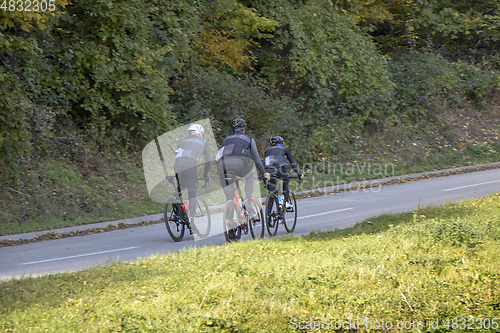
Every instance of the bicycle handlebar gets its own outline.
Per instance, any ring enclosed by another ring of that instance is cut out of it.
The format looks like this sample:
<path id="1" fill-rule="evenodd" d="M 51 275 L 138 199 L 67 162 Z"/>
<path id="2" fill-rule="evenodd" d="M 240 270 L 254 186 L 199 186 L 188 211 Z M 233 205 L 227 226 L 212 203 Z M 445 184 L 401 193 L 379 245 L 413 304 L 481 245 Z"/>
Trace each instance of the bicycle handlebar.
<path id="1" fill-rule="evenodd" d="M 205 182 L 205 184 L 201 187 L 205 188 L 209 185 L 210 181 L 210 179 L 208 177 L 204 178 L 206 177 L 201 177 L 197 179 L 200 180 L 204 180 Z"/>
<path id="2" fill-rule="evenodd" d="M 209 178 L 207 177 L 208 178 L 203 177 L 199 177 L 201 178 L 198 178 L 198 180 L 204 180 L 205 182 L 204 186 L 202 187 L 205 188 L 210 184 L 209 183 Z M 174 182 L 175 176 L 166 176 L 165 178 L 172 184 L 174 184 Z"/>
<path id="3" fill-rule="evenodd" d="M 299 183 L 298 185 L 299 187 L 301 183 L 303 178 L 302 178 L 298 176 L 290 176 L 289 179 L 299 179 Z M 267 187 L 267 182 L 268 182 L 267 178 L 263 177 L 257 177 L 255 178 L 264 180 L 264 183 Z M 269 176 L 272 178 L 277 179 L 281 179 L 280 177 L 274 176 Z"/>

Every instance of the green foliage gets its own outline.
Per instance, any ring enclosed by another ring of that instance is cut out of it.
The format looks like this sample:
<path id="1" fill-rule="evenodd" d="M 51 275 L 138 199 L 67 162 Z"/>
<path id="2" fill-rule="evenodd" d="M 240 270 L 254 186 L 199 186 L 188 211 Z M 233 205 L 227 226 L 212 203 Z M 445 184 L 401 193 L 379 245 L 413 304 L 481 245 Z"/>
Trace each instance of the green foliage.
<path id="1" fill-rule="evenodd" d="M 76 124 L 78 129 L 86 132 L 86 139 L 102 147 L 109 146 L 136 147 L 170 127 L 173 121 L 168 95 L 173 92 L 169 84 L 170 77 L 179 72 L 189 59 L 188 54 L 198 26 L 195 7 L 183 1 L 173 3 L 157 0 L 140 3 L 132 0 L 121 3 L 110 1 L 89 0 L 69 4 L 64 11 L 57 11 L 44 20 L 43 31 L 33 26 L 29 36 L 14 24 L 2 25 L 0 33 L 0 74 L 4 82 L 11 83 L 1 88 L 7 98 L 0 108 L 3 119 L 0 152 L 7 166 L 1 171 L 9 173 L 15 169 L 16 161 L 27 153 L 30 139 L 34 137 L 32 122 L 33 114 L 52 112 L 57 115 L 57 127 L 65 127 L 65 123 Z"/>
<path id="2" fill-rule="evenodd" d="M 0 87 L 0 95 L 5 96 L 0 103 L 0 128 L 1 132 L 0 141 L 0 156 L 3 166 L 0 171 L 0 178 L 15 178 L 21 170 L 21 159 L 26 157 L 32 146 L 33 141 L 49 135 L 50 129 L 44 118 L 50 118 L 54 114 L 53 107 L 59 102 L 59 98 L 54 95 L 54 91 L 45 85 L 51 78 L 53 74 L 49 64 L 43 56 L 36 39 L 20 36 L 10 35 L 0 32 L 0 80 L 4 83 Z M 39 139 L 36 144 L 42 144 Z"/>
<path id="3" fill-rule="evenodd" d="M 440 55 L 433 53 L 420 53 L 416 51 L 394 57 L 389 66 L 395 85 L 394 103 L 398 106 L 398 113 L 405 117 L 413 117 L 426 116 L 435 109 L 431 104 L 435 95 L 440 95 L 445 97 L 452 93 L 458 89 L 459 78 L 453 66 Z"/>
<path id="4" fill-rule="evenodd" d="M 178 117 L 186 122 L 204 117 L 212 118 L 212 124 L 218 135 L 217 139 L 221 141 L 230 131 L 230 122 L 237 117 L 243 117 L 248 123 L 247 129 L 248 133 L 256 137 L 257 142 L 266 141 L 273 135 L 274 131 L 279 130 L 285 125 L 286 117 L 292 113 L 286 98 L 280 99 L 273 98 L 265 93 L 266 87 L 264 82 L 249 76 L 235 77 L 229 74 L 197 67 L 184 72 L 185 77 L 180 81 L 176 87 L 177 94 L 172 97 Z"/>
<path id="5" fill-rule="evenodd" d="M 469 64 L 462 61 L 454 62 L 453 64 L 459 79 L 458 87 L 459 91 L 463 93 L 466 98 L 474 104 L 479 106 L 485 104 L 485 100 L 484 97 L 493 90 L 498 89 L 498 85 L 500 81 L 499 71 L 486 68 L 481 68 L 472 64 Z"/>
<path id="6" fill-rule="evenodd" d="M 2 181 L 15 175 L 20 171 L 17 170 L 21 158 L 24 157 L 29 150 L 29 136 L 27 120 L 21 109 L 24 105 L 25 108 L 29 107 L 29 101 L 27 101 L 21 89 L 13 76 L 8 73 L 0 72 L 0 78 L 1 82 L 6 83 L 0 86 L 0 94 L 5 97 L 0 106 L 0 132 L 2 133 L 0 137 L 0 159 L 2 163 L 0 174 Z"/>
<path id="7" fill-rule="evenodd" d="M 47 24 L 55 14 L 57 12 L 62 10 L 67 4 L 67 0 L 49 0 L 43 2 L 39 1 L 35 2 L 28 1 L 26 2 L 6 1 L 2 2 L 2 6 L 5 5 L 5 10 L 3 7 L 0 13 L 0 30 L 7 28 L 18 27 L 24 31 L 29 31 L 34 29 L 35 27 L 41 30 L 45 29 Z"/>
<path id="8" fill-rule="evenodd" d="M 321 0 L 302 2 L 282 0 L 246 4 L 256 7 L 257 11 L 277 22 L 273 37 L 265 41 L 260 41 L 261 50 L 256 51 L 259 72 L 271 83 L 273 95 L 278 97 L 287 96 L 294 102 L 295 115 L 289 118 L 292 126 L 283 129 L 282 133 L 297 150 L 301 158 L 308 161 L 329 158 L 335 153 L 341 130 L 347 130 L 346 136 L 359 132 L 367 121 L 384 122 L 384 116 L 390 116 L 392 110 L 390 104 L 392 85 L 386 65 L 386 59 L 376 49 L 370 37 L 361 29 L 355 25 L 355 21 L 330 2 Z"/>
<path id="9" fill-rule="evenodd" d="M 499 28 L 500 18 L 499 14 L 500 4 L 495 0 L 475 1 L 461 0 L 457 1 L 445 0 L 416 0 L 394 1 L 386 0 L 384 6 L 391 14 L 385 17 L 382 16 L 362 21 L 362 24 L 373 24 L 374 29 L 372 33 L 376 38 L 381 49 L 388 52 L 401 48 L 414 48 L 423 49 L 430 45 L 453 57 L 463 57 L 472 58 L 479 62 L 484 61 L 490 61 L 491 57 L 498 58 L 497 43 L 500 38 Z"/>
<path id="10" fill-rule="evenodd" d="M 201 8 L 201 19 L 203 19 L 203 26 L 199 33 L 198 38 L 194 47 L 194 58 L 206 66 L 212 66 L 239 73 L 243 72 L 247 69 L 252 70 L 252 63 L 255 59 L 252 52 L 252 48 L 255 44 L 252 38 L 260 38 L 264 39 L 270 37 L 270 33 L 274 28 L 275 22 L 266 18 L 261 16 L 254 8 L 248 8 L 233 0 L 218 0 L 220 1 L 206 3 Z"/>
<path id="11" fill-rule="evenodd" d="M 133 134 L 143 138 L 150 138 L 157 132 L 166 128 L 171 121 L 168 95 L 172 92 L 168 84 L 168 77 L 172 74 L 173 66 L 164 60 L 173 49 L 165 40 L 162 44 L 154 43 L 160 41 L 157 35 L 153 38 L 150 33 L 151 13 L 156 14 L 157 8 L 150 3 L 137 3 L 133 1 L 118 4 L 111 1 L 100 1 L 90 0 L 76 3 L 67 7 L 67 11 L 59 20 L 58 28 L 64 31 L 71 31 L 70 36 L 63 36 L 61 44 L 55 57 L 59 60 L 58 67 L 69 80 L 69 84 L 61 91 L 73 106 L 70 113 L 73 119 L 85 126 L 96 124 L 111 132 L 111 138 L 116 139 L 116 143 L 124 142 Z"/>

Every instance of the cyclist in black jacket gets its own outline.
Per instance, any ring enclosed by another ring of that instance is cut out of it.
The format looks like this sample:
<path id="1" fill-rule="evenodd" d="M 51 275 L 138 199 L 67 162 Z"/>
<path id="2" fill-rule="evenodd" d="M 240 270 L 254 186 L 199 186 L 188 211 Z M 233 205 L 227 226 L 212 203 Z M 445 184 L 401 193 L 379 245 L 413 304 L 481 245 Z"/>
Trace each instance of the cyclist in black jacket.
<path id="1" fill-rule="evenodd" d="M 191 124 L 188 129 L 188 133 L 189 137 L 185 138 L 180 141 L 178 146 L 174 168 L 179 184 L 181 190 L 187 187 L 189 202 L 189 206 L 193 209 L 189 209 L 190 227 L 195 228 L 193 223 L 197 202 L 196 195 L 198 184 L 198 179 L 197 166 L 202 155 L 205 155 L 204 178 L 208 180 L 208 174 L 210 167 L 210 148 L 207 140 L 203 139 L 202 137 L 204 130 L 202 126 L 198 124 Z"/>
<path id="2" fill-rule="evenodd" d="M 253 180 L 254 176 L 252 170 L 253 166 L 252 159 L 259 171 L 265 178 L 269 179 L 270 175 L 266 173 L 259 157 L 255 141 L 250 135 L 245 134 L 246 124 L 243 119 L 238 118 L 232 121 L 231 125 L 233 132 L 223 140 L 222 146 L 219 150 L 216 157 L 221 182 L 227 201 L 234 199 L 234 192 L 231 185 L 232 181 L 226 179 L 228 170 L 234 172 L 237 176 L 245 178 L 245 185 L 246 203 L 252 197 L 253 187 Z M 246 204 L 248 211 L 252 217 L 257 213 L 253 209 L 252 205 Z"/>
<path id="3" fill-rule="evenodd" d="M 292 209 L 292 205 L 289 201 L 289 171 L 291 167 L 301 179 L 305 176 L 300 171 L 292 156 L 292 155 L 288 147 L 284 146 L 284 139 L 280 136 L 274 136 L 270 141 L 272 146 L 265 151 L 264 164 L 265 171 L 274 177 L 269 181 L 267 187 L 270 193 L 276 190 L 276 177 L 277 177 L 283 180 L 283 191 L 285 202 L 285 206 L 287 210 Z"/>

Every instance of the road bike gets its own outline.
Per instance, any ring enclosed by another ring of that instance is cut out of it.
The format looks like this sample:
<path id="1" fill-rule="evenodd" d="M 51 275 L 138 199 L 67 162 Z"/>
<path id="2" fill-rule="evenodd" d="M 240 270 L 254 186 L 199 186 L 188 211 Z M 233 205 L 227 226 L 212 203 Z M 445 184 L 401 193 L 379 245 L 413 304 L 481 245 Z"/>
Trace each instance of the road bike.
<path id="1" fill-rule="evenodd" d="M 292 191 L 289 191 L 289 203 L 291 203 L 291 207 L 287 209 L 285 203 L 282 190 L 283 184 L 280 188 L 268 194 L 265 205 L 266 209 L 266 227 L 269 235 L 273 237 L 276 235 L 279 225 L 283 224 L 287 233 L 292 233 L 296 227 L 297 215 L 297 207 L 295 195 Z M 299 187 L 302 180 L 297 176 L 291 176 L 290 179 L 299 178 Z M 272 178 L 278 178 L 272 176 Z"/>
<path id="2" fill-rule="evenodd" d="M 166 178 L 174 187 L 175 193 L 173 197 L 167 198 L 164 207 L 164 218 L 167 230 L 170 236 L 176 243 L 183 239 L 186 227 L 190 231 L 190 235 L 194 233 L 201 238 L 206 238 L 210 232 L 211 228 L 211 219 L 209 207 L 206 201 L 201 195 L 197 195 L 196 200 L 196 204 L 194 218 L 194 225 L 190 225 L 189 218 L 190 214 L 189 213 L 193 207 L 189 207 L 189 201 L 182 201 L 182 194 L 188 190 L 186 189 L 180 190 L 179 181 L 177 175 L 175 176 L 167 176 Z M 208 179 L 202 178 L 198 178 L 198 180 L 205 180 L 205 185 L 202 187 L 207 187 Z M 174 184 L 176 180 L 178 184 Z"/>
<path id="3" fill-rule="evenodd" d="M 240 241 L 242 233 L 246 235 L 250 232 L 253 239 L 262 239 L 264 236 L 264 225 L 265 221 L 260 201 L 256 199 L 252 196 L 249 201 L 256 213 L 254 217 L 249 216 L 248 208 L 241 197 L 239 193 L 243 188 L 239 186 L 239 181 L 245 179 L 235 175 L 234 172 L 227 172 L 225 180 L 230 180 L 234 188 L 234 199 L 226 202 L 223 214 L 223 228 L 226 241 L 230 243 Z"/>

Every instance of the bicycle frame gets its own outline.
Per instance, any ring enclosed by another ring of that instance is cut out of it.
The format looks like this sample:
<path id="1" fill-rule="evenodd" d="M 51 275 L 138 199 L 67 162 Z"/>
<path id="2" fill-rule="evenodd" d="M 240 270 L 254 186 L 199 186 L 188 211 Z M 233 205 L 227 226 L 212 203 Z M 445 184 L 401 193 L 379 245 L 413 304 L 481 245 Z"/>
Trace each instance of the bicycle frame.
<path id="1" fill-rule="evenodd" d="M 197 196 L 196 204 L 195 207 L 189 207 L 182 199 L 182 194 L 188 189 L 186 188 L 181 190 L 178 175 L 168 176 L 165 178 L 171 183 L 174 188 L 174 196 L 167 198 L 164 209 L 164 218 L 168 233 L 174 241 L 181 241 L 184 235 L 184 229 L 187 228 L 190 232 L 190 234 L 196 233 L 201 238 L 207 237 L 210 231 L 211 222 L 209 209 L 205 199 L 201 196 Z M 191 218 L 190 217 L 191 213 L 196 214 L 200 213 L 200 215 L 194 216 L 195 218 L 202 217 L 200 218 L 206 217 L 205 222 L 200 225 L 207 226 L 199 230 L 197 226 L 190 223 Z M 208 181 L 206 178 L 204 187 L 207 187 Z M 197 178 L 201 180 L 205 178 Z"/>
<path id="2" fill-rule="evenodd" d="M 271 193 L 277 196 L 280 192 L 282 193 L 283 186 L 283 182 L 282 181 L 282 185 L 277 189 L 272 192 L 268 192 Z M 298 185 L 299 187 L 302 181 L 302 178 L 301 178 L 297 176 L 290 176 L 289 179 L 299 179 L 299 185 Z M 280 177 L 272 176 L 271 177 L 271 178 L 283 180 Z M 266 187 L 268 186 L 267 182 L 265 183 Z M 260 180 L 260 178 L 264 179 L 263 177 L 259 177 Z"/>
<path id="3" fill-rule="evenodd" d="M 242 178 L 235 175 L 233 176 L 235 177 L 227 178 L 225 179 L 234 179 L 234 183 L 233 183 L 235 187 L 234 192 L 234 196 L 233 200 L 236 204 L 237 209 L 238 211 L 238 215 L 237 222 L 239 226 L 241 226 L 245 223 L 239 221 L 241 220 L 245 221 L 244 216 L 248 213 L 243 213 L 241 208 L 242 208 L 240 203 L 241 203 L 240 195 L 239 194 L 244 188 L 239 186 L 239 181 L 244 178 Z"/>
<path id="4" fill-rule="evenodd" d="M 266 227 L 270 236 L 273 237 L 276 235 L 278 228 L 279 224 L 283 224 L 288 233 L 292 233 L 295 228 L 297 218 L 296 203 L 294 192 L 290 190 L 290 197 L 288 198 L 292 204 L 291 210 L 286 209 L 285 202 L 282 202 L 280 205 L 278 198 L 283 192 L 283 183 L 280 187 L 272 191 L 270 191 L 266 200 Z M 291 225 L 285 222 L 288 221 L 288 217 L 286 217 L 287 212 L 294 214 L 293 221 Z M 299 178 L 299 185 L 300 185 L 302 178 L 296 176 L 292 176 L 288 178 Z M 273 176 L 274 179 L 279 179 L 280 177 Z M 270 184 L 266 183 L 266 187 Z"/>
<path id="5" fill-rule="evenodd" d="M 226 176 L 226 180 L 232 180 L 231 185 L 233 186 L 234 196 L 232 200 L 228 200 L 225 205 L 223 218 L 224 220 L 224 234 L 227 242 L 231 243 L 240 239 L 243 232 L 246 236 L 250 232 L 253 239 L 262 239 L 264 235 L 264 221 L 261 203 L 252 196 L 248 199 L 248 203 L 242 205 L 242 191 L 244 187 L 240 186 L 239 180 L 245 180 L 245 178 L 237 176 L 233 172 L 229 172 Z M 251 217 L 249 211 L 250 207 L 255 207 L 255 215 Z"/>

